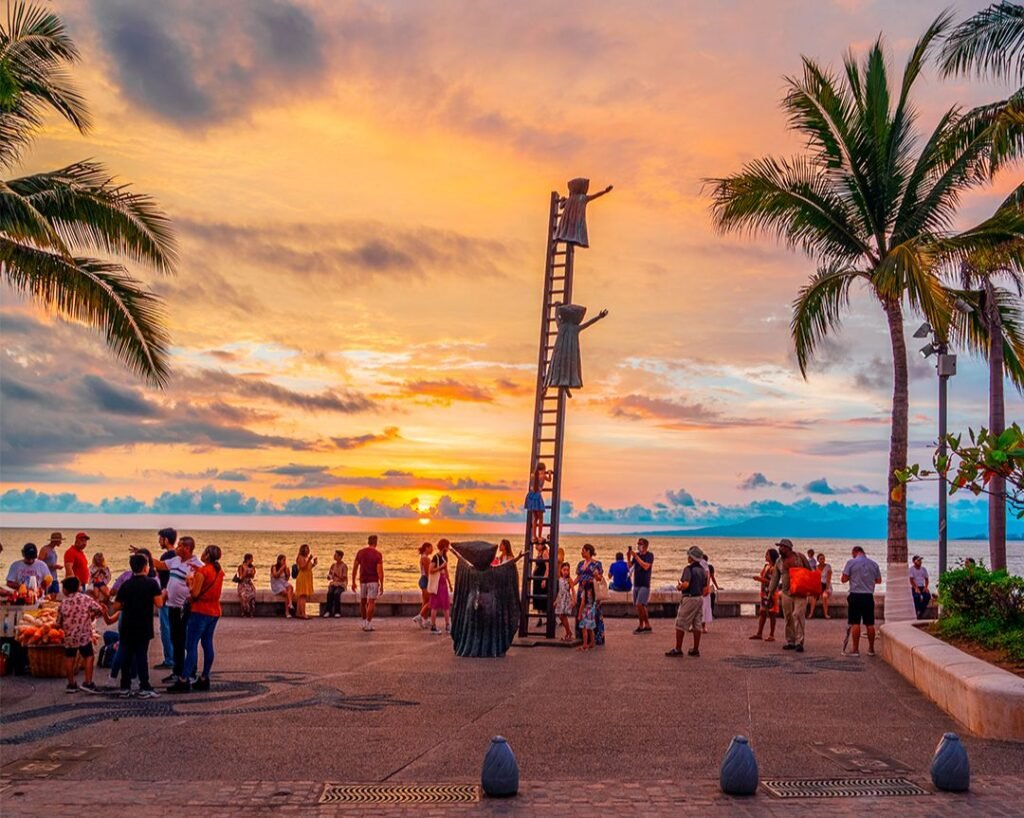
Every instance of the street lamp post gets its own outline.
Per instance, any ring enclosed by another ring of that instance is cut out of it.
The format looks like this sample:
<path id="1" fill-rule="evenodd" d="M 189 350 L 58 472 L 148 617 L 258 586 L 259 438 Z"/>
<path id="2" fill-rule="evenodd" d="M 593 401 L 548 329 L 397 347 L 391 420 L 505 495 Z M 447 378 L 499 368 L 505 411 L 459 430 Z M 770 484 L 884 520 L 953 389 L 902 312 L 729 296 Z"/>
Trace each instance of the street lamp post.
<path id="1" fill-rule="evenodd" d="M 956 374 L 957 356 L 948 352 L 948 343 L 928 323 L 924 323 L 914 334 L 914 338 L 923 338 L 931 336 L 932 340 L 919 351 L 924 359 L 936 354 L 936 368 L 939 379 L 938 408 L 938 452 L 940 459 L 947 455 L 947 409 L 948 379 Z M 945 469 L 939 471 L 938 515 L 938 570 L 940 578 L 947 569 L 947 547 L 948 543 L 947 528 L 947 482 Z"/>

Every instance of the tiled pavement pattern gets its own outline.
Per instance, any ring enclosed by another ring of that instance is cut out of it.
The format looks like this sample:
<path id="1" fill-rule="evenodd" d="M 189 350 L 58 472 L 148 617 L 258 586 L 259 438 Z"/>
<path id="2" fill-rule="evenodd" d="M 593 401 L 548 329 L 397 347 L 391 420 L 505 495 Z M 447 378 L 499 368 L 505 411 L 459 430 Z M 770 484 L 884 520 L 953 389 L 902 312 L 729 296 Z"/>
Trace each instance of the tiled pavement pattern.
<path id="1" fill-rule="evenodd" d="M 634 782 L 584 783 L 572 781 L 532 784 L 524 781 L 519 795 L 511 799 L 482 799 L 475 804 L 369 805 L 318 805 L 323 782 L 154 782 L 54 780 L 35 780 L 0 784 L 0 804 L 5 815 L 75 818 L 97 814 L 134 816 L 138 818 L 173 818 L 196 815 L 205 818 L 239 818 L 243 816 L 377 816 L 381 818 L 404 816 L 525 816 L 532 818 L 558 818 L 562 816 L 709 816 L 727 818 L 773 818 L 777 816 L 842 818 L 849 816 L 928 818 L 935 816 L 959 816 L 963 818 L 1014 817 L 1024 816 L 1024 780 L 1020 777 L 976 777 L 970 794 L 933 793 L 926 777 L 916 776 L 916 781 L 930 791 L 930 795 L 911 797 L 779 800 L 763 792 L 749 799 L 723 796 L 714 780 L 679 782 L 656 780 L 641 785 Z"/>
<path id="2" fill-rule="evenodd" d="M 841 659 L 842 622 L 817 620 L 809 625 L 807 654 L 783 652 L 780 644 L 750 641 L 750 619 L 717 620 L 701 645 L 701 658 L 664 658 L 672 636 L 671 623 L 655 621 L 655 634 L 634 637 L 630 620 L 609 620 L 607 646 L 586 655 L 559 648 L 516 648 L 502 660 L 474 660 L 454 658 L 449 641 L 415 629 L 407 620 L 383 619 L 374 633 L 363 633 L 352 621 L 223 620 L 218 626 L 213 689 L 208 693 L 143 701 L 64 693 L 62 680 L 5 677 L 0 682 L 0 815 L 186 817 L 289 815 L 318 816 L 576 815 L 841 816 L 1024 816 L 1024 746 L 971 738 L 879 658 Z M 931 791 L 926 769 L 935 745 L 946 730 L 960 730 L 975 774 L 973 793 L 875 799 L 779 800 L 764 792 L 751 799 L 727 799 L 717 788 L 717 767 L 733 734 L 748 735 L 764 778 L 837 778 L 864 774 L 904 776 Z M 520 797 L 468 805 L 318 805 L 324 783 L 474 784 L 491 735 L 506 735 L 521 765 Z M 183 770 L 183 783 L 168 781 L 169 766 Z"/>

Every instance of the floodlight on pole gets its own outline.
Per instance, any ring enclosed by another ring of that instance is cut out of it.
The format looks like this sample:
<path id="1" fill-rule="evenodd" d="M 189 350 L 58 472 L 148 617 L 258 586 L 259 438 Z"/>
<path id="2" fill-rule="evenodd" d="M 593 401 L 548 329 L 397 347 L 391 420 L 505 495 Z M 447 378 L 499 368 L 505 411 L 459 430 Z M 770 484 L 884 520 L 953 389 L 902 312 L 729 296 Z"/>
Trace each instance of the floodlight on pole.
<path id="1" fill-rule="evenodd" d="M 923 358 L 927 358 L 941 351 L 939 346 L 932 342 L 931 342 L 920 349 L 919 353 Z"/>
<path id="2" fill-rule="evenodd" d="M 930 335 L 932 331 L 932 327 L 929 323 L 925 322 L 914 332 L 913 337 L 919 339 L 926 338 Z"/>

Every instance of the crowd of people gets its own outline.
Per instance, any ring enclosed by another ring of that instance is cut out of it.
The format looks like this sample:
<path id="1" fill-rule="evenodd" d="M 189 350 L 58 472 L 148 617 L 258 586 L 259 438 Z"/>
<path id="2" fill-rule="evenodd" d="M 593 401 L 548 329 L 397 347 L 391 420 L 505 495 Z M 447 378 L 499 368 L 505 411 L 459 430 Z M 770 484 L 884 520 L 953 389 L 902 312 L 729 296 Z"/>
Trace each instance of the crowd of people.
<path id="1" fill-rule="evenodd" d="M 218 545 L 208 545 L 198 558 L 194 539 L 167 528 L 157 532 L 157 556 L 149 549 L 130 546 L 129 568 L 114 579 L 102 553 L 86 554 L 90 537 L 85 531 L 77 533 L 73 544 L 61 554 L 63 535 L 55 531 L 41 551 L 31 542 L 22 548 L 22 560 L 11 565 L 7 579 L 8 589 L 19 589 L 31 581 L 50 600 L 60 600 L 55 626 L 62 632 L 68 693 L 98 691 L 94 678 L 96 660 L 93 632 L 94 623 L 100 619 L 118 629 L 104 633 L 104 648 L 109 647 L 111 675 L 120 677 L 119 688 L 124 697 L 152 698 L 159 695 L 150 681 L 149 648 L 154 636 L 154 619 L 158 613 L 162 660 L 154 669 L 172 671 L 162 680 L 171 694 L 208 690 L 215 656 L 213 635 L 222 612 L 220 601 L 225 573 L 220 564 L 222 553 Z M 84 676 L 82 685 L 76 681 L 80 665 Z M 199 665 L 200 647 L 204 656 L 201 671 Z M 138 691 L 132 691 L 133 680 L 138 679 Z"/>
<path id="2" fill-rule="evenodd" d="M 110 665 L 124 695 L 148 698 L 158 695 L 150 682 L 148 654 L 157 614 L 162 658 L 154 669 L 170 671 L 162 680 L 171 694 L 208 690 L 215 656 L 214 637 L 219 618 L 224 577 L 221 548 L 210 544 L 197 557 L 195 540 L 168 527 L 157 533 L 156 549 L 130 547 L 129 569 L 115 578 L 102 552 L 86 553 L 90 535 L 81 531 L 62 554 L 63 535 L 55 531 L 42 549 L 28 542 L 8 573 L 5 593 L 29 585 L 52 599 L 60 599 L 58 627 L 63 631 L 68 692 L 95 691 L 92 630 L 97 619 L 118 627 L 104 636 L 114 649 Z M 648 607 L 655 556 L 643 536 L 624 553 L 618 552 L 606 572 L 592 544 L 584 543 L 574 569 L 559 547 L 553 613 L 564 641 L 580 641 L 580 652 L 605 644 L 603 605 L 610 591 L 630 593 L 637 620 L 636 636 L 653 633 Z M 761 571 L 751 577 L 761 589 L 756 631 L 749 639 L 774 643 L 779 616 L 784 621 L 784 650 L 805 652 L 806 622 L 820 605 L 824 618 L 829 618 L 834 572 L 824 553 L 800 553 L 788 538 L 767 549 Z M 375 534 L 355 555 L 350 572 L 343 550 L 335 550 L 327 572 L 327 596 L 320 617 L 342 617 L 342 595 L 348 587 L 357 594 L 361 629 L 373 632 L 376 603 L 385 586 L 384 560 Z M 683 657 L 687 633 L 692 637 L 688 656 L 699 657 L 701 638 L 712 622 L 717 584 L 714 567 L 699 546 L 690 546 L 676 589 L 682 594 L 675 622 L 675 644 L 665 655 Z M 846 655 L 859 656 L 863 631 L 869 656 L 875 655 L 875 587 L 882 582 L 880 567 L 857 545 L 840 573 L 841 582 L 848 585 Z M 441 538 L 435 545 L 425 541 L 418 549 L 420 608 L 412 622 L 436 635 L 451 633 L 450 541 Z M 306 606 L 315 597 L 313 573 L 319 558 L 303 543 L 290 566 L 285 554 L 279 554 L 270 571 L 271 592 L 282 601 L 285 618 L 311 619 Z M 233 576 L 242 616 L 256 616 L 256 569 L 252 553 L 246 553 Z M 534 611 L 542 625 L 546 614 L 548 547 L 543 539 L 534 545 Z M 931 601 L 930 579 L 921 557 L 915 554 L 908 574 L 918 619 L 923 617 Z M 509 540 L 500 541 L 494 564 L 517 560 Z M 75 683 L 79 666 L 84 672 L 83 684 Z M 138 679 L 138 693 L 132 693 L 132 679 Z"/>

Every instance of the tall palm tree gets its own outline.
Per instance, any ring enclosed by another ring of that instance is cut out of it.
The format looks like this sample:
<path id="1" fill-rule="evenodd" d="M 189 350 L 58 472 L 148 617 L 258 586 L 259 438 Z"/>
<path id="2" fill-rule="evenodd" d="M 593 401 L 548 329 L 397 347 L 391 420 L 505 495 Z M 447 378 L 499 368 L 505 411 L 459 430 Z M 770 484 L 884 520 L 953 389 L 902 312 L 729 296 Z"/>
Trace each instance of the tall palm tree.
<path id="1" fill-rule="evenodd" d="M 951 296 L 936 273 L 937 266 L 965 258 L 972 251 L 1024 236 L 1024 219 L 1006 214 L 958 234 L 951 227 L 961 193 L 986 181 L 992 172 L 993 125 L 950 108 L 926 137 L 920 140 L 910 96 L 927 56 L 951 21 L 948 13 L 938 17 L 915 45 L 898 84 L 891 87 L 882 38 L 875 42 L 862 61 L 849 54 L 839 77 L 805 56 L 802 76 L 787 79 L 788 92 L 782 104 L 792 128 L 807 138 L 807 153 L 789 160 L 767 157 L 750 162 L 735 175 L 710 180 L 713 218 L 719 230 L 767 233 L 817 259 L 819 268 L 794 302 L 791 330 L 801 372 L 804 376 L 821 340 L 839 327 L 855 284 L 862 284 L 880 305 L 886 317 L 892 350 L 894 372 L 888 479 L 887 561 L 893 578 L 907 562 L 906 497 L 894 474 L 907 466 L 908 412 L 908 364 L 903 322 L 905 310 L 920 314 L 936 327 L 948 325 Z M 887 616 L 913 616 L 907 583 L 893 582 L 887 588 Z"/>
<path id="2" fill-rule="evenodd" d="M 118 262 L 87 256 L 88 250 L 149 266 L 161 273 L 172 273 L 176 260 L 175 239 L 168 219 L 151 198 L 116 183 L 100 164 L 86 160 L 55 171 L 0 181 L 0 274 L 11 287 L 61 315 L 81 320 L 99 328 L 117 357 L 150 382 L 162 386 L 168 377 L 167 340 L 161 301 Z M 0 167 L 11 171 L 37 131 L 47 110 L 55 111 L 84 133 L 90 125 L 85 101 L 69 81 L 68 69 L 80 56 L 61 19 L 41 6 L 19 0 L 8 3 L 6 22 L 0 24 Z"/>
<path id="3" fill-rule="evenodd" d="M 1003 1 L 978 12 L 951 31 L 940 54 L 940 66 L 944 76 L 976 74 L 1019 85 L 1018 90 L 1007 99 L 977 108 L 970 114 L 994 122 L 998 131 L 994 153 L 997 165 L 1005 156 L 1019 155 L 1024 143 L 1024 6 Z M 979 288 L 978 314 L 988 335 L 987 350 L 990 368 L 989 431 L 997 436 L 1006 428 L 1003 389 L 1004 325 L 999 308 L 999 293 L 992 279 L 1000 276 L 1009 276 L 1020 296 L 1022 270 L 1004 253 L 996 251 L 977 254 L 964 263 L 961 282 L 965 288 Z M 993 568 L 1006 568 L 1006 507 L 1005 480 L 997 475 L 990 483 L 988 496 L 990 561 Z M 1015 206 L 1019 209 L 1024 198 L 1020 187 L 1001 207 Z"/>

